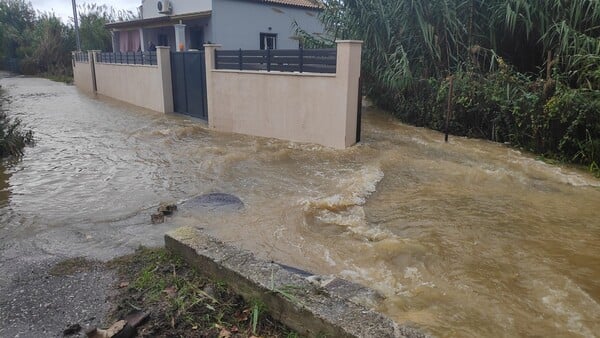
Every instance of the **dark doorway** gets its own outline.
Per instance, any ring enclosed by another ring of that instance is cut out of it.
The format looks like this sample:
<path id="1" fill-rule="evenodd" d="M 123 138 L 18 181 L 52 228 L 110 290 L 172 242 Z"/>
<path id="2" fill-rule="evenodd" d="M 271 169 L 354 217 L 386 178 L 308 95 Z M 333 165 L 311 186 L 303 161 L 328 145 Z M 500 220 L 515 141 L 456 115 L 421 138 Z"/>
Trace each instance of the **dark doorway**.
<path id="1" fill-rule="evenodd" d="M 204 120 L 208 120 L 207 104 L 206 99 L 206 80 L 205 55 L 203 51 L 188 51 L 186 52 L 171 52 L 171 63 L 174 111 L 180 113 L 196 117 Z"/>
<path id="2" fill-rule="evenodd" d="M 199 27 L 194 27 L 190 29 L 190 44 L 189 48 L 192 49 L 203 50 L 204 38 L 203 33 L 203 29 Z"/>

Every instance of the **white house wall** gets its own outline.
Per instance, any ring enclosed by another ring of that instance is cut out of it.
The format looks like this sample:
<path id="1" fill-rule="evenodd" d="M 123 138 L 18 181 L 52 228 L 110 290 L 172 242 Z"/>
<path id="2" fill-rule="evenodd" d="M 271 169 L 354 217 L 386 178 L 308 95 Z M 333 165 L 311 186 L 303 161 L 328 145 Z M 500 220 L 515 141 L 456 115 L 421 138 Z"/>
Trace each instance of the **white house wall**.
<path id="1" fill-rule="evenodd" d="M 201 12 L 211 10 L 212 0 L 169 0 L 172 5 L 172 12 L 168 15 L 178 15 L 190 13 Z M 157 8 L 157 4 L 159 0 L 142 0 L 142 7 L 143 5 L 142 14 L 144 19 L 152 18 L 166 15 L 164 14 L 160 14 Z M 164 4 L 168 0 L 162 0 Z"/>
<path id="2" fill-rule="evenodd" d="M 206 40 L 215 43 L 221 44 L 224 49 L 260 49 L 260 33 L 277 33 L 277 49 L 294 49 L 299 48 L 299 43 L 295 36 L 294 28 L 291 23 L 296 20 L 301 28 L 310 33 L 323 33 L 323 27 L 318 18 L 316 12 L 306 9 L 247 1 L 223 0 L 213 0 L 212 9 L 212 40 Z"/>

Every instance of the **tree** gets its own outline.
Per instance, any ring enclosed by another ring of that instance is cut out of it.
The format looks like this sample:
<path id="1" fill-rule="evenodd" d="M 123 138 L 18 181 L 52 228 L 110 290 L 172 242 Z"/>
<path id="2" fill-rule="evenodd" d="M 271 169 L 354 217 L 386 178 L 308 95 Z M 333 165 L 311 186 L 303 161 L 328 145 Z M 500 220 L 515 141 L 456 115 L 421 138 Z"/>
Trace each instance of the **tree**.
<path id="1" fill-rule="evenodd" d="M 80 33 L 82 45 L 82 50 L 95 50 L 112 51 L 112 40 L 110 31 L 104 25 L 110 22 L 131 20 L 135 18 L 134 14 L 130 11 L 119 11 L 105 5 L 99 5 L 93 4 L 85 4 L 78 6 L 78 13 L 80 20 Z"/>
<path id="2" fill-rule="evenodd" d="M 72 27 L 65 25 L 52 13 L 41 13 L 37 19 L 35 27 L 32 32 L 32 52 L 31 56 L 37 63 L 38 67 L 36 72 L 47 73 L 55 75 L 70 74 L 71 70 L 71 51 L 75 49 L 74 33 Z"/>
<path id="3" fill-rule="evenodd" d="M 23 33 L 33 27 L 36 15 L 31 3 L 27 3 L 23 0 L 0 0 L 0 58 L 5 57 L 12 58 L 19 57 L 19 47 L 25 43 Z"/>

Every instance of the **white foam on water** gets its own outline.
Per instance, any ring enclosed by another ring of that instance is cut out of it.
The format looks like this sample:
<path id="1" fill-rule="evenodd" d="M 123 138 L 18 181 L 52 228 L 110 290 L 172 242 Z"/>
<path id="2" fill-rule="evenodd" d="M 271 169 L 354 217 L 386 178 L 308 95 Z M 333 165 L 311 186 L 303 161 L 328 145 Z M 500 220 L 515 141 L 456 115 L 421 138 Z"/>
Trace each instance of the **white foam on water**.
<path id="1" fill-rule="evenodd" d="M 411 137 L 411 141 L 420 145 L 429 145 L 429 143 L 423 139 L 418 137 L 413 137 L 415 136 Z"/>
<path id="2" fill-rule="evenodd" d="M 405 268 L 404 277 L 406 279 L 410 279 L 414 282 L 417 282 L 421 280 L 421 275 L 417 268 L 415 267 L 407 267 Z"/>
<path id="3" fill-rule="evenodd" d="M 569 170 L 556 165 L 549 164 L 539 160 L 522 156 L 519 152 L 515 154 L 510 154 L 515 157 L 507 159 L 510 162 L 516 164 L 524 169 L 532 169 L 551 179 L 559 182 L 565 184 L 578 187 L 588 186 L 595 187 L 600 187 L 600 181 L 591 177 L 587 177 L 574 171 Z"/>
<path id="4" fill-rule="evenodd" d="M 355 281 L 360 283 L 366 281 L 365 284 L 381 293 L 386 298 L 403 294 L 406 290 L 405 286 L 399 281 L 391 270 L 382 263 L 380 263 L 368 268 L 362 268 L 354 265 L 352 269 L 347 269 L 340 272 L 340 276 L 347 279 Z"/>
<path id="5" fill-rule="evenodd" d="M 334 259 L 332 259 L 330 251 L 327 249 L 325 249 L 324 254 L 324 258 L 327 263 L 331 266 L 336 266 L 337 264 Z"/>
<path id="6" fill-rule="evenodd" d="M 554 176 L 558 178 L 561 182 L 574 186 L 579 187 L 583 186 L 600 187 L 600 182 L 592 179 L 587 178 L 579 174 L 571 172 L 567 173 L 563 172 L 562 168 L 558 167 L 554 167 L 549 171 L 553 172 Z"/>
<path id="7" fill-rule="evenodd" d="M 332 224 L 345 227 L 348 231 L 359 236 L 367 239 L 377 241 L 393 235 L 390 232 L 367 224 L 363 206 L 371 194 L 376 191 L 377 184 L 383 179 L 384 174 L 380 167 L 374 165 L 372 166 L 365 166 L 358 170 L 354 171 L 349 171 L 336 185 L 335 193 L 325 197 L 303 199 L 299 201 L 307 218 L 311 218 L 322 224 Z"/>
<path id="8" fill-rule="evenodd" d="M 600 305 L 574 282 L 567 278 L 562 286 L 556 285 L 545 285 L 541 280 L 534 283 L 535 287 L 541 289 L 543 295 L 541 299 L 542 304 L 552 313 L 558 316 L 566 319 L 565 325 L 567 330 L 585 337 L 596 337 L 595 332 L 597 332 L 599 324 L 594 318 L 600 318 Z M 585 312 L 579 311 L 583 308 Z M 596 327 L 589 327 L 590 324 Z"/>

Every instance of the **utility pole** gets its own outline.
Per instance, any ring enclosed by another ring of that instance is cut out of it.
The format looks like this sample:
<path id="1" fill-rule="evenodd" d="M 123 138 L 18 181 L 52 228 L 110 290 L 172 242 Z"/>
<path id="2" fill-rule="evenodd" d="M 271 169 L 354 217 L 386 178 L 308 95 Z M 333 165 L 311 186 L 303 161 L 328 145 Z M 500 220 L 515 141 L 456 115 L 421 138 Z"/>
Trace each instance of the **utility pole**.
<path id="1" fill-rule="evenodd" d="M 76 35 L 76 41 L 77 51 L 81 51 L 81 45 L 80 41 L 79 28 L 77 11 L 76 0 L 72 0 L 73 14 L 75 31 Z"/>

